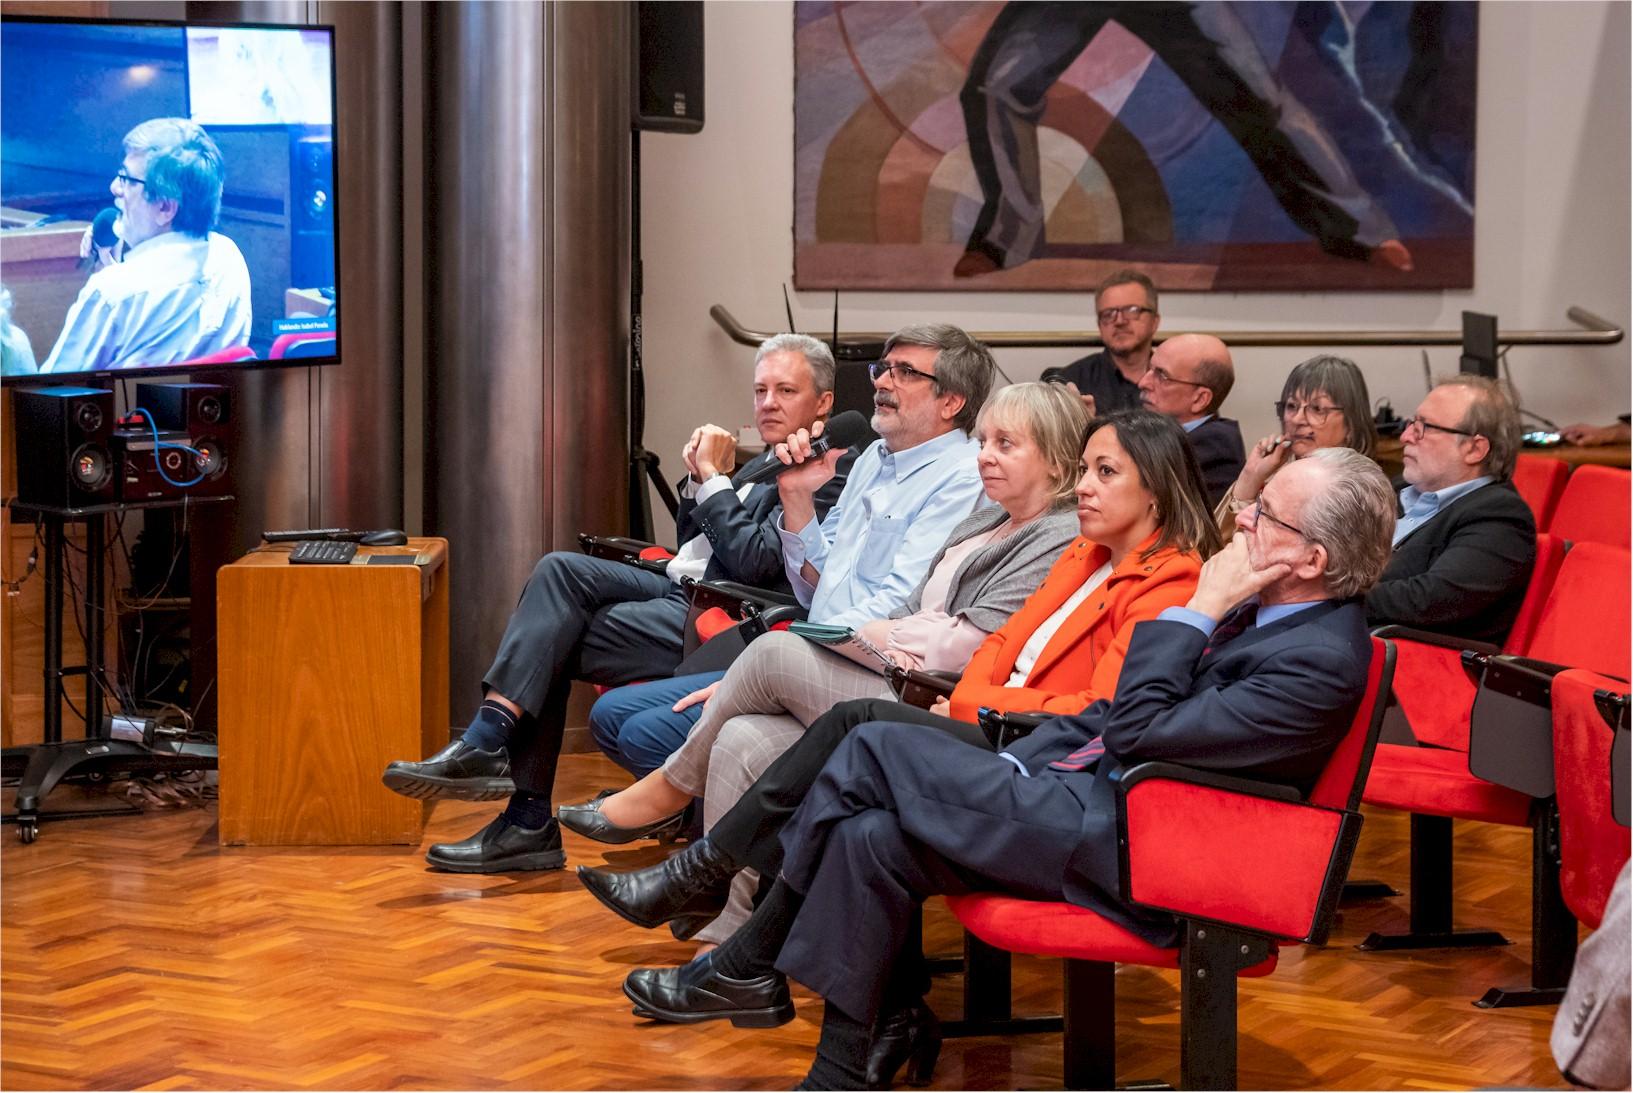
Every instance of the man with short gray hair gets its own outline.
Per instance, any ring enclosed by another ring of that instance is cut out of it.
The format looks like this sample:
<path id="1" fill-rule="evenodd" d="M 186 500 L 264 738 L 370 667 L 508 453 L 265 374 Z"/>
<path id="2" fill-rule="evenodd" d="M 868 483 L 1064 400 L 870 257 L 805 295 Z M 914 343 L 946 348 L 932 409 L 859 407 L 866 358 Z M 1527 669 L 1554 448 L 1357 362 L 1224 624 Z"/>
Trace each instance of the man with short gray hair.
<path id="1" fill-rule="evenodd" d="M 1499 645 L 1504 641 L 1524 599 L 1535 560 L 1536 532 L 1534 516 L 1511 482 L 1520 434 L 1519 412 L 1509 389 L 1498 381 L 1473 375 L 1456 375 L 1437 384 L 1422 401 L 1402 433 L 1404 470 L 1393 556 L 1380 581 L 1367 596 L 1367 612 L 1375 625 L 1392 623 Z"/>
<path id="2" fill-rule="evenodd" d="M 835 363 L 826 344 L 804 335 L 782 334 L 763 342 L 756 356 L 753 391 L 756 427 L 769 448 L 733 475 L 738 434 L 710 423 L 696 428 L 681 452 L 689 476 L 679 485 L 682 499 L 677 518 L 678 551 L 661 575 L 617 561 L 571 552 L 551 552 L 539 560 L 514 610 L 483 685 L 485 699 L 462 738 L 421 762 L 392 762 L 382 778 L 388 787 L 411 798 L 512 799 L 504 813 L 466 841 L 432 846 L 426 858 L 436 867 L 458 873 L 557 868 L 565 861 L 550 797 L 565 726 L 568 687 L 573 678 L 617 685 L 672 673 L 682 658 L 688 601 L 681 579 L 722 579 L 785 590 L 776 485 L 747 480 L 776 459 L 771 450 L 795 432 L 810 430 L 831 411 Z M 835 477 L 812 494 L 812 509 L 825 513 L 839 496 L 853 453 L 835 452 Z"/>
<path id="3" fill-rule="evenodd" d="M 203 128 L 186 118 L 153 118 L 135 127 L 124 138 L 124 158 L 109 187 L 120 215 L 113 225 L 120 244 L 96 250 L 101 267 L 91 276 L 69 310 L 60 334 L 40 373 L 68 372 L 175 364 L 249 343 L 252 319 L 249 273 L 242 254 L 231 239 L 213 230 L 219 217 L 224 176 L 221 152 Z M 94 245 L 88 228 L 81 253 L 89 258 Z"/>

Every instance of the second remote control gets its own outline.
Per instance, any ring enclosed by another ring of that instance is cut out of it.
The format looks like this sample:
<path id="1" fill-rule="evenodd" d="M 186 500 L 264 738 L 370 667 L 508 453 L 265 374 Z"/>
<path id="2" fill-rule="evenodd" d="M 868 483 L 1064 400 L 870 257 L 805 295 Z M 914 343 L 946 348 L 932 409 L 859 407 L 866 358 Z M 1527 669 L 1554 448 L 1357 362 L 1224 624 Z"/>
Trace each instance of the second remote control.
<path id="1" fill-rule="evenodd" d="M 350 542 L 311 540 L 298 543 L 288 558 L 291 564 L 323 564 L 340 565 L 349 564 L 355 556 L 358 549 L 357 544 Z"/>

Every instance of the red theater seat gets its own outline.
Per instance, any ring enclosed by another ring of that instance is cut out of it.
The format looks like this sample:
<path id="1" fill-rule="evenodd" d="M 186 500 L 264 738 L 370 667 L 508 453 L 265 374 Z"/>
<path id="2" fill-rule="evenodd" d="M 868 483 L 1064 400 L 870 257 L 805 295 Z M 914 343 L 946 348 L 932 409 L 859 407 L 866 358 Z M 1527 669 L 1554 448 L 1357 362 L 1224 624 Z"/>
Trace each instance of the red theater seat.
<path id="1" fill-rule="evenodd" d="M 1084 907 L 987 894 L 946 897 L 957 918 L 980 943 L 1011 952 L 1056 956 L 1066 960 L 1063 1035 L 1065 1086 L 1083 1090 L 1115 1087 L 1114 965 L 1120 963 L 1181 969 L 1180 1088 L 1230 1089 L 1236 1086 L 1236 978 L 1269 974 L 1276 965 L 1278 943 L 1324 943 L 1362 823 L 1358 808 L 1391 681 L 1394 651 L 1388 642 L 1374 637 L 1367 696 L 1307 801 L 1275 787 L 1164 763 L 1145 763 L 1126 772 L 1119 784 L 1119 838 L 1123 848 L 1123 897 L 1137 904 L 1170 912 L 1182 920 L 1178 947 L 1154 947 Z M 947 1036 L 1038 1030 L 1039 1022 L 1007 1020 L 1007 997 L 997 1019 L 975 976 L 984 959 L 973 941 L 966 991 L 966 1020 L 945 1025 Z M 1276 848 L 1247 867 L 1233 855 L 1220 855 L 1219 846 Z"/>
<path id="2" fill-rule="evenodd" d="M 1630 486 L 1633 476 L 1628 470 L 1594 465 L 1585 465 L 1577 468 L 1567 483 L 1553 515 L 1550 533 L 1575 543 L 1596 542 L 1628 549 L 1630 545 L 1630 505 L 1633 501 L 1633 491 Z"/>
<path id="3" fill-rule="evenodd" d="M 310 331 L 280 334 L 274 340 L 269 351 L 269 359 L 298 359 L 330 355 L 335 351 L 336 337 L 334 331 Z"/>
<path id="4" fill-rule="evenodd" d="M 1470 772 L 1470 719 L 1475 691 L 1454 659 L 1458 643 L 1444 639 L 1440 647 L 1402 640 L 1394 691 L 1417 743 L 1379 743 L 1364 798 L 1367 804 L 1411 812 L 1410 927 L 1408 934 L 1372 934 L 1359 947 L 1368 951 L 1506 944 L 1508 939 L 1492 931 L 1455 931 L 1452 924 L 1452 819 L 1466 819 L 1533 828 L 1532 883 L 1533 921 L 1531 990 L 1488 992 L 1479 1004 L 1489 1007 L 1555 1002 L 1567 979 L 1576 936 L 1560 901 L 1551 799 L 1499 785 Z M 1550 664 L 1588 668 L 1623 677 L 1629 673 L 1630 556 L 1626 549 L 1586 542 L 1570 550 L 1560 562 L 1550 591 L 1522 645 L 1511 637 L 1506 652 Z M 1379 632 L 1399 638 L 1396 627 Z M 1539 537 L 1539 570 L 1544 555 Z"/>
<path id="5" fill-rule="evenodd" d="M 1538 532 L 1546 532 L 1562 491 L 1570 474 L 1571 466 L 1563 460 L 1539 455 L 1521 454 L 1517 457 L 1512 479 L 1513 485 L 1532 511 Z"/>
<path id="6" fill-rule="evenodd" d="M 255 358 L 255 352 L 247 345 L 230 347 L 208 354 L 181 362 L 177 362 L 176 367 L 187 366 L 202 366 L 232 363 Z"/>
<path id="7" fill-rule="evenodd" d="M 1612 727 L 1627 720 L 1628 683 L 1583 670 L 1570 670 L 1555 677 L 1552 692 L 1554 762 L 1559 822 L 1561 896 L 1573 916 L 1586 927 L 1598 928 L 1615 880 L 1630 855 L 1630 829 L 1614 820 L 1612 804 Z"/>

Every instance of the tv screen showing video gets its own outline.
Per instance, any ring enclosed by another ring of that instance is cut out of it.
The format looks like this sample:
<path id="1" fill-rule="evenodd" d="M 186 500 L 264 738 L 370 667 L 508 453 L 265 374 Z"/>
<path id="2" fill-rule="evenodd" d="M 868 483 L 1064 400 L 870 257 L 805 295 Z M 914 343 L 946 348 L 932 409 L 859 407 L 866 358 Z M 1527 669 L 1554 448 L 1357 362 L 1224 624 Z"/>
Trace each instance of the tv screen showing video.
<path id="1" fill-rule="evenodd" d="M 8 16 L 0 25 L 0 373 L 7 382 L 279 365 L 336 363 L 339 359 L 334 133 L 333 28 L 96 22 Z"/>

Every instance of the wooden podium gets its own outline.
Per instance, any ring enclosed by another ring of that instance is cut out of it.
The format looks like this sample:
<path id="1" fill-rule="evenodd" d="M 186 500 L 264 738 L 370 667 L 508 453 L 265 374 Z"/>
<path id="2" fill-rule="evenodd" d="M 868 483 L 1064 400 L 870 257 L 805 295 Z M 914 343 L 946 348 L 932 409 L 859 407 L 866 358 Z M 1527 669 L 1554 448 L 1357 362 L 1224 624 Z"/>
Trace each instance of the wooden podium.
<path id="1" fill-rule="evenodd" d="M 361 548 L 352 565 L 289 565 L 289 546 L 263 548 L 220 570 L 218 577 L 219 839 L 222 844 L 259 845 L 418 844 L 430 803 L 404 798 L 383 787 L 380 774 L 391 760 L 422 758 L 446 745 L 448 737 L 448 575 L 446 539 L 417 537 L 404 547 Z M 420 564 L 359 564 L 372 555 L 414 555 Z"/>

